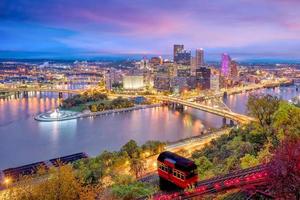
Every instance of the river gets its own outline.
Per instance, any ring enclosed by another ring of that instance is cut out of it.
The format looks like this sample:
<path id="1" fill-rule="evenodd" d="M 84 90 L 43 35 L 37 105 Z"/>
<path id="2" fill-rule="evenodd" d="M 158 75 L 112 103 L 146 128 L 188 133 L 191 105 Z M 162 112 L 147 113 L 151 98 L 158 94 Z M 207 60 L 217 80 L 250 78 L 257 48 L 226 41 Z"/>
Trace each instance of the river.
<path id="1" fill-rule="evenodd" d="M 58 122 L 39 122 L 34 120 L 33 116 L 37 114 L 54 108 L 58 105 L 57 94 L 49 93 L 30 92 L 26 98 L 21 96 L 17 97 L 13 96 L 5 99 L 0 99 L 0 169 L 11 167 L 15 167 L 21 165 L 79 152 L 86 152 L 93 157 L 105 150 L 117 150 L 129 140 L 134 138 L 140 145 L 148 140 L 174 141 L 192 136 L 199 135 L 201 132 L 210 128 L 218 128 L 222 126 L 222 118 L 214 115 L 190 108 L 186 108 L 182 113 L 165 107 L 161 107 L 142 110 L 138 110 L 126 113 L 86 118 L 74 120 Z M 252 92 L 230 95 L 225 102 L 233 111 L 241 113 L 246 113 L 246 104 L 248 97 L 251 93 L 267 93 L 279 96 L 287 100 L 299 94 L 296 90 L 294 86 L 271 89 L 262 89 Z"/>

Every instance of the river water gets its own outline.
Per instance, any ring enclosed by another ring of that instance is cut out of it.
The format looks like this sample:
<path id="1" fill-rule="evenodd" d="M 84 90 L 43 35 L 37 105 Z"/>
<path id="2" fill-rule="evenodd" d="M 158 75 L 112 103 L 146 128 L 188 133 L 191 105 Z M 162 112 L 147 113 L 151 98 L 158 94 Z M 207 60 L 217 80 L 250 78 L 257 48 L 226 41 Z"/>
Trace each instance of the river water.
<path id="1" fill-rule="evenodd" d="M 126 113 L 102 116 L 59 122 L 39 122 L 34 120 L 33 116 L 39 113 L 53 109 L 58 105 L 57 94 L 51 93 L 42 93 L 30 92 L 27 97 L 20 96 L 18 97 L 13 96 L 6 99 L 0 99 L 0 169 L 8 168 L 70 154 L 81 152 L 86 152 L 93 157 L 105 150 L 117 150 L 129 140 L 134 138 L 140 145 L 148 140 L 174 141 L 192 136 L 199 135 L 201 132 L 210 128 L 218 128 L 222 126 L 222 118 L 214 115 L 190 108 L 186 108 L 182 113 L 165 107 L 154 108 L 142 110 L 138 110 Z M 241 93 L 229 96 L 225 102 L 233 111 L 241 113 L 246 113 L 246 103 L 250 93 Z M 262 89 L 251 93 L 267 93 L 281 97 L 287 100 L 299 94 L 296 90 L 294 86 L 286 87 L 271 89 Z"/>

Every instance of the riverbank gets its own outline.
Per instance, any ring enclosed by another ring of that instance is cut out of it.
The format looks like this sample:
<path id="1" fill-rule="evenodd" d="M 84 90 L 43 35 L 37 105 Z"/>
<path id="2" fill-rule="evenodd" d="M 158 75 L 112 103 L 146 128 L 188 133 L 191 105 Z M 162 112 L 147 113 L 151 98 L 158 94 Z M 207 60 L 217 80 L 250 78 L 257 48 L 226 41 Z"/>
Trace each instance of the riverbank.
<path id="1" fill-rule="evenodd" d="M 229 134 L 231 129 L 233 128 L 225 128 L 223 129 L 218 130 L 210 132 L 209 132 L 205 134 L 195 136 L 179 140 L 171 143 L 167 143 L 167 145 L 165 148 L 166 151 L 170 151 L 179 154 L 184 154 L 185 157 L 191 157 L 193 151 L 200 150 L 202 149 L 214 139 L 216 139 L 225 134 Z M 147 177 L 149 175 L 153 173 L 157 170 L 157 158 L 159 154 L 155 155 L 153 155 L 145 159 L 146 170 L 143 176 L 143 177 Z"/>
<path id="2" fill-rule="evenodd" d="M 0 98 L 7 98 L 14 94 L 15 93 L 9 92 L 0 92 Z"/>
<path id="3" fill-rule="evenodd" d="M 35 120 L 42 122 L 46 122 L 63 121 L 76 119 L 81 118 L 94 117 L 96 116 L 107 115 L 115 113 L 121 113 L 128 112 L 136 110 L 145 109 L 150 108 L 159 107 L 162 105 L 160 104 L 151 104 L 149 105 L 138 105 L 133 107 L 127 108 L 118 109 L 110 110 L 95 112 L 88 111 L 78 112 L 66 111 L 62 111 L 63 115 L 60 115 L 62 116 L 52 118 L 50 115 L 52 114 L 48 113 L 50 112 L 42 113 L 34 117 Z"/>
<path id="4" fill-rule="evenodd" d="M 231 90 L 230 89 L 227 91 L 227 95 L 231 95 L 238 94 L 243 92 L 247 92 L 255 90 L 263 89 L 264 88 L 268 88 L 283 87 L 290 86 L 294 84 L 293 81 L 289 80 L 285 80 L 287 81 L 280 81 L 276 83 L 272 83 L 258 84 L 253 85 L 240 88 L 235 88 Z"/>

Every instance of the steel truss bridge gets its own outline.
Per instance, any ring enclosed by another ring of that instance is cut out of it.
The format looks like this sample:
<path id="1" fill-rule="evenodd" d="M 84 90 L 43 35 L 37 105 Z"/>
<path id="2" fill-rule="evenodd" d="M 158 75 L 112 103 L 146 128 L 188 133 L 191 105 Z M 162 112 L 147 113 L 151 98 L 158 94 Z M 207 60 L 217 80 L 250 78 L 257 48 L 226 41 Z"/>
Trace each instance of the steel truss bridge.
<path id="1" fill-rule="evenodd" d="M 160 96 L 158 98 L 164 101 L 170 102 L 181 105 L 204 111 L 209 113 L 217 115 L 222 117 L 227 118 L 232 120 L 243 124 L 248 123 L 255 120 L 254 118 L 244 115 L 233 112 L 226 106 L 222 107 L 209 106 L 207 105 L 189 101 L 177 98 L 165 96 Z"/>
<path id="2" fill-rule="evenodd" d="M 0 92 L 16 93 L 21 92 L 51 92 L 60 93 L 75 94 L 79 94 L 83 92 L 83 90 L 79 90 L 63 89 L 54 88 L 48 87 L 50 88 L 36 87 L 30 87 L 28 88 L 0 88 Z"/>
<path id="3" fill-rule="evenodd" d="M 154 98 L 155 98 L 161 101 L 168 102 L 180 105 L 189 107 L 207 112 L 213 114 L 235 121 L 242 124 L 248 123 L 255 120 L 254 118 L 244 115 L 233 112 L 221 101 L 211 100 L 212 101 L 211 105 L 208 105 L 204 103 L 200 103 L 194 102 L 190 100 L 184 100 L 179 98 L 167 96 L 159 95 L 147 95 L 147 97 Z M 52 92 L 72 94 L 79 94 L 83 93 L 86 89 L 79 89 L 75 90 L 69 89 L 61 89 L 53 87 L 27 87 L 29 88 L 23 87 L 19 87 L 17 88 L 0 88 L 0 92 L 32 92 L 30 91 L 37 92 Z M 126 97 L 141 96 L 139 95 L 115 94 L 109 94 L 110 97 Z"/>

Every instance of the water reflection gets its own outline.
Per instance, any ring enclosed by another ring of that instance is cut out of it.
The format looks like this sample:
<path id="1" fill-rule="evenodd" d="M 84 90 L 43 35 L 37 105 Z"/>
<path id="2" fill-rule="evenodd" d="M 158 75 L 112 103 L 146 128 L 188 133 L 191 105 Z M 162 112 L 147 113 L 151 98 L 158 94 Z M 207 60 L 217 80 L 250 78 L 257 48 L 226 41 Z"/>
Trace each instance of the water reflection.
<path id="1" fill-rule="evenodd" d="M 95 156 L 104 150 L 117 150 L 129 140 L 134 139 L 141 144 L 148 140 L 174 141 L 180 139 L 201 134 L 202 131 L 209 128 L 217 128 L 222 126 L 222 118 L 214 115 L 190 108 L 186 108 L 181 112 L 164 107 L 141 110 L 126 113 L 87 118 L 75 120 L 58 122 L 37 122 L 32 117 L 38 113 L 48 111 L 58 106 L 57 94 L 36 92 L 38 93 L 28 93 L 28 98 L 23 98 L 22 93 L 19 97 L 10 97 L 7 99 L 0 99 L 0 169 L 10 167 L 83 151 Z M 279 95 L 285 99 L 289 99 L 300 94 L 293 86 L 281 89 L 264 89 L 249 93 L 245 93 L 234 95 L 228 97 L 226 103 L 233 111 L 243 113 L 247 112 L 245 106 L 249 95 L 252 93 L 266 93 Z"/>
<path id="2" fill-rule="evenodd" d="M 289 100 L 296 96 L 300 95 L 300 91 L 296 91 L 296 86 L 291 86 L 287 87 L 282 87 L 272 88 L 266 89 L 266 88 L 254 91 L 243 93 L 228 96 L 227 100 L 225 100 L 226 105 L 233 111 L 236 112 L 243 114 L 247 113 L 247 111 L 246 106 L 249 95 L 254 94 L 269 94 L 275 96 L 284 100 Z"/>
<path id="3" fill-rule="evenodd" d="M 50 122 L 38 123 L 38 129 L 37 133 L 44 134 L 46 134 L 49 138 L 54 144 L 57 144 L 60 136 L 59 134 L 62 133 L 67 132 L 69 133 L 63 136 L 69 138 L 70 138 L 74 137 L 74 133 L 76 133 L 77 124 L 77 120 L 76 119 L 65 121 L 63 121 L 57 122 L 59 121 Z"/>

